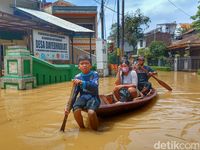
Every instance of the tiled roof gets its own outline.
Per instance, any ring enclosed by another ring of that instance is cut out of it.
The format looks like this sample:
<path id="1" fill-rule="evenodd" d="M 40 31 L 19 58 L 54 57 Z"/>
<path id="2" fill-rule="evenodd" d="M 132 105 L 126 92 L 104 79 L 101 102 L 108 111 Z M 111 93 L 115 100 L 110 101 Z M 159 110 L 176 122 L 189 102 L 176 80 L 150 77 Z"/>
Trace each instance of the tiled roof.
<path id="1" fill-rule="evenodd" d="M 53 6 L 66 6 L 64 7 L 69 6 L 75 6 L 75 5 L 69 2 L 67 2 L 63 0 L 59 0 L 55 2 L 54 3 L 50 2 L 43 4 L 43 8 L 47 8 Z"/>
<path id="2" fill-rule="evenodd" d="M 59 0 L 55 2 L 54 1 L 53 6 L 75 6 L 75 5 L 69 2 L 67 2 L 63 0 Z"/>
<path id="3" fill-rule="evenodd" d="M 191 24 L 187 23 L 181 23 L 180 26 L 182 29 L 186 29 L 186 30 L 191 28 Z"/>
<path id="4" fill-rule="evenodd" d="M 186 37 L 180 40 L 178 40 L 174 42 L 171 42 L 173 43 L 169 46 L 168 47 L 170 50 L 175 49 L 182 48 L 190 46 L 200 46 L 200 35 L 196 33 L 197 34 L 193 34 Z"/>

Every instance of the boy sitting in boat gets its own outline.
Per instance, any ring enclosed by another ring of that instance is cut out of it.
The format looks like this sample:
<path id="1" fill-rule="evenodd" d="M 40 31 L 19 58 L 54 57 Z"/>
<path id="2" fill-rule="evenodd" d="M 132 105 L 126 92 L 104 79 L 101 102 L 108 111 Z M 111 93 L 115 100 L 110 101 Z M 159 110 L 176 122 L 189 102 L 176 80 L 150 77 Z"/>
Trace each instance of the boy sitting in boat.
<path id="1" fill-rule="evenodd" d="M 135 98 L 138 96 L 137 84 L 138 82 L 137 73 L 133 70 L 131 69 L 130 64 L 128 60 L 123 60 L 121 64 L 118 69 L 118 72 L 116 78 L 117 78 L 115 82 L 116 85 L 113 91 L 113 93 L 114 99 L 122 102 L 134 100 L 132 99 Z"/>
<path id="2" fill-rule="evenodd" d="M 138 62 L 134 67 L 135 71 L 137 72 L 138 80 L 138 88 L 141 93 L 142 94 L 143 94 L 142 96 L 146 95 L 151 92 L 152 87 L 151 83 L 148 81 L 149 79 L 152 75 L 156 75 L 158 73 L 151 68 L 152 67 L 146 66 L 144 64 L 144 58 L 143 56 L 139 56 L 138 58 Z"/>
<path id="3" fill-rule="evenodd" d="M 80 56 L 78 60 L 79 63 L 78 66 L 81 71 L 81 73 L 77 74 L 74 79 L 73 82 L 76 86 L 75 93 L 75 95 L 72 101 L 72 106 L 75 120 L 76 120 L 80 128 L 85 128 L 82 115 L 81 112 L 82 111 L 86 109 L 88 113 L 88 116 L 90 124 L 92 129 L 97 130 L 98 126 L 98 119 L 95 110 L 100 106 L 100 102 L 98 88 L 99 77 L 97 72 L 93 71 L 90 70 L 92 66 L 90 62 L 90 60 L 88 56 L 84 55 L 85 56 Z M 68 114 L 69 113 L 66 108 L 64 113 Z M 77 95 L 80 94 L 80 95 L 77 99 Z"/>

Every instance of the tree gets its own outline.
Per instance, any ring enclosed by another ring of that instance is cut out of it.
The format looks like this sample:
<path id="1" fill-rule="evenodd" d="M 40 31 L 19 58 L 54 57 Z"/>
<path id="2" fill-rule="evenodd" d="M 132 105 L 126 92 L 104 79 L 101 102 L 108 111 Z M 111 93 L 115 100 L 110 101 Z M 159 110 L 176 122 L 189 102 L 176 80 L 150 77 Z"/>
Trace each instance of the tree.
<path id="1" fill-rule="evenodd" d="M 117 23 L 113 23 L 111 26 L 111 30 L 110 34 L 108 38 L 112 41 L 114 41 L 114 43 L 117 43 Z"/>
<path id="2" fill-rule="evenodd" d="M 196 13 L 197 14 L 191 17 L 194 21 L 192 24 L 192 25 L 196 30 L 200 31 L 200 5 L 197 7 L 198 9 Z M 200 1 L 197 2 L 200 3 Z"/>
<path id="3" fill-rule="evenodd" d="M 150 21 L 149 17 L 144 16 L 141 12 L 139 8 L 135 13 L 130 14 L 126 14 L 125 17 L 125 40 L 130 44 L 128 45 L 132 45 L 133 49 L 136 50 L 137 43 L 138 39 L 142 38 L 143 37 L 144 29 L 145 26 L 147 29 L 149 27 L 148 24 Z M 144 27 L 142 27 L 143 25 Z"/>
<path id="4" fill-rule="evenodd" d="M 145 16 L 141 13 L 140 9 L 139 9 L 134 13 L 127 13 L 124 18 L 125 18 L 125 39 L 128 43 L 128 44 L 132 46 L 135 51 L 136 48 L 138 39 L 139 39 L 144 36 L 143 35 L 144 30 L 149 27 L 148 24 L 150 21 L 149 17 Z M 117 38 L 117 24 L 115 23 L 111 25 L 111 30 L 109 38 L 110 39 L 116 42 Z M 122 37 L 120 32 L 120 38 Z M 121 25 L 120 27 L 120 31 L 121 31 Z"/>
<path id="5" fill-rule="evenodd" d="M 108 53 L 108 63 L 111 64 L 117 64 L 117 58 L 116 60 L 117 56 L 117 51 L 115 49 L 112 53 Z"/>
<path id="6" fill-rule="evenodd" d="M 160 41 L 154 41 L 150 44 L 149 48 L 152 56 L 156 58 L 161 58 L 165 56 L 167 47 L 166 46 L 164 42 Z"/>
<path id="7" fill-rule="evenodd" d="M 146 48 L 141 48 L 138 50 L 138 54 L 141 56 L 144 56 L 145 57 L 145 61 L 148 65 L 148 59 L 152 57 L 152 55 L 149 48 L 148 47 Z"/>
<path id="8" fill-rule="evenodd" d="M 157 61 L 165 59 L 166 55 L 167 57 L 167 52 L 166 50 L 167 48 L 164 42 L 160 41 L 153 41 L 150 45 L 149 47 L 151 55 L 151 60 L 154 62 L 159 62 Z"/>

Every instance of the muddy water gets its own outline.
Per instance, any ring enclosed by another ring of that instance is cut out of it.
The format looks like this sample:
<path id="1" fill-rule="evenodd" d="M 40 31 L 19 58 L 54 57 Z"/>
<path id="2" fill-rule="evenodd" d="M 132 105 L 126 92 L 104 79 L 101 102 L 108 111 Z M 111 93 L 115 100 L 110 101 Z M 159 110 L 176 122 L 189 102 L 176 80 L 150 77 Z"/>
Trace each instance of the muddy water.
<path id="1" fill-rule="evenodd" d="M 65 133 L 60 133 L 59 129 L 61 125 L 63 117 L 63 109 L 71 89 L 71 83 L 64 83 L 40 87 L 33 90 L 24 91 L 0 90 L 0 149 L 5 150 L 76 150 L 83 149 L 91 150 L 95 149 L 106 150 L 126 149 L 145 150 L 150 150 L 155 148 L 159 148 L 159 143 L 176 142 L 188 144 L 196 143 L 200 143 L 200 76 L 190 73 L 168 73 L 160 72 L 158 77 L 171 85 L 173 89 L 173 92 L 169 92 L 163 88 L 153 79 L 151 81 L 158 92 L 158 97 L 147 106 L 139 110 L 126 114 L 106 119 L 101 119 L 100 123 L 99 131 L 95 132 L 90 129 L 79 129 L 74 119 L 72 114 L 70 114 L 67 123 Z M 100 79 L 100 93 L 107 93 L 112 91 L 114 78 L 110 77 L 108 78 Z M 84 113 L 84 120 L 86 125 L 88 125 L 87 115 Z"/>

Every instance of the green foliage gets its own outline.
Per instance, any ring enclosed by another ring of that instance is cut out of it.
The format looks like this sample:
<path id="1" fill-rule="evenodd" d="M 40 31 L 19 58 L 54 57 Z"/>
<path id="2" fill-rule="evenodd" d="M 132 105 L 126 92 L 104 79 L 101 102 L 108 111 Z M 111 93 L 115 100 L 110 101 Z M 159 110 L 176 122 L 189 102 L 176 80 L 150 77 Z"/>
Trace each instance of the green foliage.
<path id="1" fill-rule="evenodd" d="M 130 45 L 135 49 L 136 49 L 138 39 L 142 38 L 143 36 L 144 29 L 149 27 L 148 24 L 150 21 L 149 17 L 145 16 L 141 13 L 140 9 L 139 9 L 134 13 L 127 13 L 124 18 L 125 22 L 124 24 L 125 32 L 125 39 L 128 43 Z M 117 24 L 115 23 L 113 24 L 112 25 L 111 30 L 109 38 L 110 39 L 116 42 L 117 38 Z M 120 27 L 120 38 L 122 37 L 121 34 L 122 27 Z"/>
<path id="2" fill-rule="evenodd" d="M 115 42 L 113 43 L 117 43 L 117 23 L 113 23 L 111 26 L 111 30 L 110 34 L 108 38 L 113 41 Z M 120 33 L 121 33 L 121 32 L 120 31 Z M 121 34 L 120 35 L 121 37 Z"/>
<path id="3" fill-rule="evenodd" d="M 171 68 L 170 67 L 156 66 L 151 66 L 151 68 L 157 71 L 171 71 Z"/>
<path id="4" fill-rule="evenodd" d="M 148 58 L 152 56 L 152 55 L 149 48 L 148 47 L 146 48 L 141 48 L 138 50 L 138 54 L 141 56 L 145 56 L 143 57 Z"/>
<path id="5" fill-rule="evenodd" d="M 117 51 L 116 50 L 111 53 L 108 53 L 108 63 L 111 64 L 117 64 Z"/>
<path id="6" fill-rule="evenodd" d="M 158 65 L 159 62 L 159 65 L 164 66 L 162 65 L 166 66 L 169 64 L 163 62 L 166 62 L 167 57 L 168 53 L 167 55 L 167 50 L 166 50 L 167 48 L 164 42 L 158 41 L 153 41 L 150 45 L 149 47 L 151 55 L 150 56 L 148 60 L 148 64 L 154 66 L 154 65 Z"/>
<path id="7" fill-rule="evenodd" d="M 93 63 L 91 70 L 96 71 L 97 66 L 96 62 L 94 65 Z"/>
<path id="8" fill-rule="evenodd" d="M 149 48 L 148 47 L 146 48 L 142 48 L 138 49 L 138 53 L 140 56 L 144 56 L 145 58 L 145 63 L 148 64 L 148 59 L 152 57 L 151 53 Z"/>
<path id="9" fill-rule="evenodd" d="M 148 24 L 150 21 L 149 17 L 145 16 L 141 13 L 140 9 L 137 9 L 135 13 L 127 14 L 125 16 L 125 38 L 129 44 L 133 46 L 133 48 L 136 48 L 138 39 L 142 38 L 143 37 L 143 33 L 144 31 L 142 27 L 143 25 L 147 27 L 149 27 Z"/>
<path id="10" fill-rule="evenodd" d="M 192 25 L 196 30 L 200 31 L 200 5 L 197 7 L 198 9 L 196 13 L 197 14 L 191 17 L 194 21 L 192 24 Z M 197 2 L 200 3 L 200 1 Z"/>
<path id="11" fill-rule="evenodd" d="M 197 70 L 199 71 L 197 71 L 200 76 L 200 69 Z"/>
<path id="12" fill-rule="evenodd" d="M 151 54 L 153 58 L 158 59 L 159 59 L 163 58 L 166 54 L 166 50 L 167 48 L 164 42 L 160 41 L 153 41 L 150 45 L 149 47 L 150 51 Z"/>

